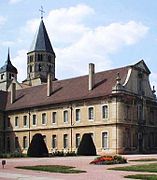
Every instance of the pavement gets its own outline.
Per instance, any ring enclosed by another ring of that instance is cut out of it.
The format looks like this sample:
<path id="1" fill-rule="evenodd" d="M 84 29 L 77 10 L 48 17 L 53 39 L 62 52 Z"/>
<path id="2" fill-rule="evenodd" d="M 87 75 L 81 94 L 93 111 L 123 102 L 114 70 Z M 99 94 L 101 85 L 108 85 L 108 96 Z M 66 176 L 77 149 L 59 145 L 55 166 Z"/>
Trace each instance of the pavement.
<path id="1" fill-rule="evenodd" d="M 41 158 L 18 158 L 6 159 L 5 158 L 6 162 L 5 168 L 1 167 L 0 168 L 0 180 L 102 180 L 106 179 L 111 180 L 119 180 L 124 179 L 126 180 L 125 175 L 134 174 L 141 174 L 140 172 L 136 172 L 118 171 L 109 170 L 107 169 L 111 167 L 124 166 L 140 164 L 153 163 L 153 161 L 149 162 L 136 162 L 130 161 L 129 160 L 127 164 L 109 165 L 98 165 L 88 164 L 96 157 L 86 156 L 81 156 L 79 157 L 63 157 Z M 87 173 L 71 174 L 53 173 L 37 171 L 28 170 L 24 170 L 15 168 L 15 167 L 20 166 L 32 166 L 34 165 L 66 165 L 76 167 L 76 169 L 83 170 L 87 171 L 85 172 Z M 127 158 L 127 160 L 137 159 L 148 158 L 157 158 L 157 154 L 152 154 L 154 155 L 125 155 L 123 156 Z M 4 159 L 0 159 L 1 162 Z"/>

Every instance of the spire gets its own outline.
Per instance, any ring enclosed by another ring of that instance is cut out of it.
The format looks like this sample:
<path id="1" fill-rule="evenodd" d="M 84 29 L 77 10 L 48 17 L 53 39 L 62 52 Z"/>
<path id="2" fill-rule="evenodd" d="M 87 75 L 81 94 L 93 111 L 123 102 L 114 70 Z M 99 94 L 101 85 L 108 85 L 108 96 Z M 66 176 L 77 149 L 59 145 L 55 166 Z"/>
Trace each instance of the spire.
<path id="1" fill-rule="evenodd" d="M 7 64 L 11 64 L 10 57 L 10 48 L 8 46 L 8 54 L 7 59 L 5 63 L 7 66 Z"/>
<path id="2" fill-rule="evenodd" d="M 17 70 L 12 64 L 10 58 L 10 50 L 8 47 L 8 51 L 7 60 L 5 62 L 4 67 L 3 65 L 0 69 L 0 73 L 3 72 L 7 71 L 10 72 L 17 74 Z"/>
<path id="3" fill-rule="evenodd" d="M 49 52 L 55 54 L 52 47 L 49 37 L 47 32 L 42 18 L 44 17 L 42 16 L 41 15 L 41 20 L 38 31 L 37 32 L 34 39 L 31 47 L 29 52 L 38 51 L 44 51 Z"/>

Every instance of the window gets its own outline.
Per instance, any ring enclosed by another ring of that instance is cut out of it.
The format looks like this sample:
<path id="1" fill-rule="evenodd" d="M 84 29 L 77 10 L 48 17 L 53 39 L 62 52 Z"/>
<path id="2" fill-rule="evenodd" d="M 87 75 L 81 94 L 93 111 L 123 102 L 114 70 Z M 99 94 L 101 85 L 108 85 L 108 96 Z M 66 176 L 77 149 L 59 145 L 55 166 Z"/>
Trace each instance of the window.
<path id="1" fill-rule="evenodd" d="M 65 124 L 67 121 L 68 123 L 68 111 L 67 110 L 63 112 L 64 114 L 64 118 L 63 116 Z"/>
<path id="2" fill-rule="evenodd" d="M 51 56 L 49 54 L 48 59 L 48 61 L 51 62 Z"/>
<path id="3" fill-rule="evenodd" d="M 18 127 L 18 117 L 15 117 L 15 127 Z"/>
<path id="4" fill-rule="evenodd" d="M 57 113 L 56 112 L 52 112 L 52 123 L 55 124 L 56 123 Z"/>
<path id="5" fill-rule="evenodd" d="M 52 148 L 57 148 L 57 140 L 56 135 L 52 135 Z"/>
<path id="6" fill-rule="evenodd" d="M 104 149 L 108 149 L 108 132 L 103 132 L 102 135 L 102 148 Z"/>
<path id="7" fill-rule="evenodd" d="M 94 108 L 93 107 L 89 107 L 88 110 L 88 118 L 89 120 L 93 120 L 94 118 Z"/>
<path id="8" fill-rule="evenodd" d="M 80 134 L 76 134 L 76 148 L 78 148 L 80 143 L 80 137 L 81 139 Z"/>
<path id="9" fill-rule="evenodd" d="M 30 58 L 30 63 L 33 62 L 33 55 L 31 55 Z"/>
<path id="10" fill-rule="evenodd" d="M 10 137 L 7 137 L 6 144 L 6 148 L 7 152 L 10 152 Z"/>
<path id="11" fill-rule="evenodd" d="M 43 59 L 43 55 L 42 54 L 38 54 L 38 61 L 42 61 Z"/>
<path id="12" fill-rule="evenodd" d="M 40 63 L 38 67 L 39 71 L 42 71 L 42 67 Z"/>
<path id="13" fill-rule="evenodd" d="M 27 125 L 27 116 L 23 116 L 23 126 L 26 127 Z"/>
<path id="14" fill-rule="evenodd" d="M 19 141 L 18 137 L 15 137 L 15 149 L 18 149 L 19 147 Z"/>
<path id="15" fill-rule="evenodd" d="M 4 74 L 1 74 L 1 80 L 5 79 L 4 78 Z"/>
<path id="16" fill-rule="evenodd" d="M 45 125 L 46 123 L 46 113 L 43 113 L 42 116 L 42 124 Z"/>
<path id="17" fill-rule="evenodd" d="M 32 66 L 30 64 L 30 74 L 32 71 Z"/>
<path id="18" fill-rule="evenodd" d="M 108 117 L 108 107 L 109 106 L 106 105 L 102 106 L 102 117 L 103 119 L 107 119 Z"/>
<path id="19" fill-rule="evenodd" d="M 45 142 L 45 144 L 47 140 L 46 139 L 46 135 L 43 135 L 43 139 Z"/>
<path id="20" fill-rule="evenodd" d="M 68 135 L 66 134 L 64 134 L 63 139 L 63 146 L 64 148 L 68 148 Z"/>
<path id="21" fill-rule="evenodd" d="M 10 117 L 8 117 L 7 122 L 7 127 L 10 128 L 11 126 Z"/>
<path id="22" fill-rule="evenodd" d="M 76 109 L 76 121 L 80 121 L 81 117 L 80 109 Z"/>
<path id="23" fill-rule="evenodd" d="M 24 136 L 23 139 L 23 148 L 26 149 L 28 145 L 27 138 L 27 136 Z"/>
<path id="24" fill-rule="evenodd" d="M 33 120 L 32 125 L 36 125 L 37 123 L 36 115 L 33 115 Z"/>
<path id="25" fill-rule="evenodd" d="M 143 120 L 143 110 L 142 105 L 139 104 L 138 107 L 138 118 L 140 121 Z"/>

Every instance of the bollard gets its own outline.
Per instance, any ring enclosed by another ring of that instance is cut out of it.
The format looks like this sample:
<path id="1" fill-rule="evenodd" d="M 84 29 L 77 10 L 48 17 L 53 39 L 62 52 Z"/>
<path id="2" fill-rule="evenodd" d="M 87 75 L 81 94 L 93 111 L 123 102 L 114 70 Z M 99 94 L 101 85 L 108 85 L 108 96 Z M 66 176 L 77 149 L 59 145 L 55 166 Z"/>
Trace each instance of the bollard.
<path id="1" fill-rule="evenodd" d="M 3 169 L 6 164 L 6 160 L 2 160 L 2 165 Z"/>

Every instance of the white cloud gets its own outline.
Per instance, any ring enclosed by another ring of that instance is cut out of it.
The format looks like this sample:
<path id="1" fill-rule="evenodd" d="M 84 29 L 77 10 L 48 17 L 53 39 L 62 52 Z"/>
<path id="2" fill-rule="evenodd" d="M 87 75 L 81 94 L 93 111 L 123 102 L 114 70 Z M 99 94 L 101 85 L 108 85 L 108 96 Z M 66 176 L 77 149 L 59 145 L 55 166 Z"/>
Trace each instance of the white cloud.
<path id="1" fill-rule="evenodd" d="M 2 16 L 0 16 L 0 27 L 6 22 L 6 18 Z"/>
<path id="2" fill-rule="evenodd" d="M 11 4 L 15 4 L 21 2 L 23 0 L 9 0 L 10 5 Z"/>
<path id="3" fill-rule="evenodd" d="M 113 23 L 106 26 L 101 25 L 93 28 L 86 26 L 85 20 L 87 16 L 93 16 L 96 12 L 90 7 L 86 5 L 76 5 L 78 6 L 67 8 L 63 8 L 55 10 L 50 11 L 47 17 L 44 18 L 44 21 L 53 46 L 56 53 L 57 59 L 56 57 L 57 79 L 65 78 L 78 75 L 87 74 L 88 62 L 94 62 L 96 65 L 96 70 L 98 71 L 107 69 L 112 67 L 113 63 L 110 59 L 110 55 L 116 52 L 126 46 L 131 45 L 136 43 L 145 36 L 149 28 L 139 22 L 131 21 L 124 23 Z M 39 19 L 34 19 L 27 22 L 26 27 L 24 27 L 25 31 L 34 34 L 38 28 L 39 24 Z M 26 67 L 21 67 L 26 69 Z"/>
<path id="4" fill-rule="evenodd" d="M 18 79 L 20 82 L 24 80 L 25 78 L 26 80 L 26 77 L 27 73 L 26 75 L 27 67 L 27 50 L 23 49 L 21 51 L 20 49 L 17 53 L 17 56 L 11 59 L 12 63 L 18 70 Z"/>

